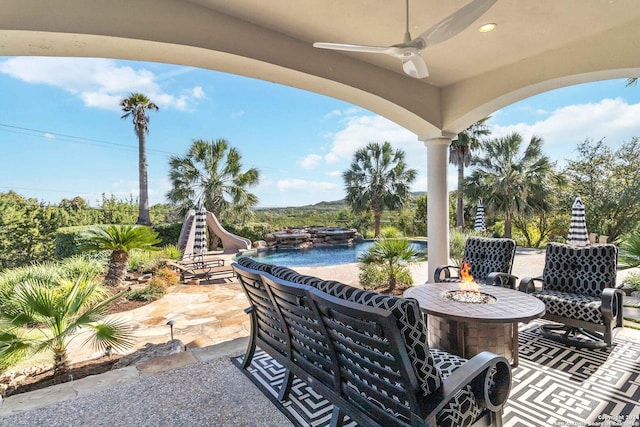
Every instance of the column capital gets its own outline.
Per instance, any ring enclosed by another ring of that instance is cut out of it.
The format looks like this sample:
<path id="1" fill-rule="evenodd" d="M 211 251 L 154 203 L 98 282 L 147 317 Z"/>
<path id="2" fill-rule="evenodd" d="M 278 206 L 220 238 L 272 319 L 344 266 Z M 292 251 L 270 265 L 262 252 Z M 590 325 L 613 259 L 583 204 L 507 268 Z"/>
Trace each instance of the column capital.
<path id="1" fill-rule="evenodd" d="M 423 141 L 426 147 L 438 145 L 444 145 L 448 146 L 451 142 L 457 135 L 456 133 L 441 131 L 432 133 L 418 136 L 419 140 Z"/>

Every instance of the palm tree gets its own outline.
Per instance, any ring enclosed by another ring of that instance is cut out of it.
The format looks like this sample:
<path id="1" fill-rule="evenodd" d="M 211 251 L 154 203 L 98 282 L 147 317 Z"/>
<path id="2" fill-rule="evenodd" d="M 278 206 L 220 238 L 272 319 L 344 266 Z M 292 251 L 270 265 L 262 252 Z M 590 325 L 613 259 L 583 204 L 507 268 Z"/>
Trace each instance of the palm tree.
<path id="1" fill-rule="evenodd" d="M 170 157 L 170 177 L 173 188 L 167 194 L 168 199 L 172 202 L 179 205 L 183 215 L 189 209 L 195 207 L 197 201 L 202 200 L 206 209 L 214 213 L 220 220 L 244 222 L 251 214 L 251 210 L 258 202 L 257 196 L 247 191 L 247 188 L 256 185 L 259 181 L 259 171 L 255 168 L 251 168 L 242 172 L 241 154 L 224 139 L 220 139 L 213 141 L 195 140 L 185 157 L 174 156 Z"/>
<path id="2" fill-rule="evenodd" d="M 449 163 L 456 165 L 458 170 L 457 193 L 457 208 L 456 227 L 464 227 L 464 202 L 463 198 L 464 170 L 466 166 L 469 166 L 474 152 L 481 148 L 481 138 L 491 133 L 485 122 L 491 117 L 485 117 L 467 128 L 463 131 L 457 134 L 457 138 L 452 141 L 449 148 Z"/>
<path id="3" fill-rule="evenodd" d="M 68 366 L 67 356 L 68 346 L 81 328 L 91 331 L 84 344 L 91 343 L 98 350 L 104 351 L 128 349 L 134 344 L 130 327 L 123 322 L 115 319 L 106 319 L 109 304 L 121 297 L 122 293 L 112 295 L 93 277 L 84 275 L 74 279 L 59 279 L 54 283 L 41 279 L 30 279 L 20 284 L 9 293 L 3 291 L 3 302 L 0 306 L 0 360 L 8 360 L 46 351 L 53 351 L 54 375 L 59 376 L 64 374 Z"/>
<path id="4" fill-rule="evenodd" d="M 494 212 L 503 214 L 505 219 L 505 231 L 504 236 L 510 238 L 512 234 L 512 221 L 515 215 L 542 209 L 546 209 L 545 197 L 551 186 L 551 180 L 557 178 L 554 169 L 554 165 L 547 156 L 542 153 L 542 139 L 536 136 L 532 137 L 527 147 L 522 150 L 523 141 L 521 136 L 515 132 L 508 136 L 488 141 L 484 143 L 484 156 L 474 158 L 472 164 L 475 168 L 467 182 L 470 194 L 475 197 L 482 196 L 486 207 Z"/>
<path id="5" fill-rule="evenodd" d="M 147 171 L 146 148 L 146 136 L 149 132 L 149 117 L 147 113 L 150 110 L 159 110 L 159 107 L 143 94 L 139 93 L 131 93 L 128 98 L 123 99 L 120 104 L 124 113 L 120 118 L 124 119 L 131 116 L 135 132 L 138 138 L 139 146 L 139 210 L 137 224 L 146 225 L 151 225 L 149 209 L 148 182 Z"/>
<path id="6" fill-rule="evenodd" d="M 93 251 L 110 250 L 111 252 L 107 273 L 104 280 L 105 284 L 112 287 L 116 287 L 120 286 L 127 272 L 129 260 L 129 252 L 133 249 L 155 250 L 158 249 L 153 246 L 161 241 L 158 237 L 158 233 L 146 226 L 118 225 L 113 225 L 105 227 L 93 227 L 83 234 L 82 250 Z"/>
<path id="7" fill-rule="evenodd" d="M 394 290 L 396 286 L 399 273 L 415 260 L 417 253 L 412 247 L 410 241 L 405 238 L 398 239 L 388 238 L 378 238 L 373 246 L 369 247 L 366 251 L 358 257 L 358 261 L 366 265 L 375 264 L 381 266 L 387 278 L 388 287 L 386 291 L 390 292 Z"/>
<path id="8" fill-rule="evenodd" d="M 393 151 L 391 144 L 387 141 L 382 144 L 373 142 L 355 152 L 354 157 L 349 170 L 342 174 L 345 182 L 346 200 L 355 214 L 372 211 L 374 216 L 376 238 L 380 235 L 381 216 L 384 209 L 394 210 L 402 207 L 410 198 L 410 184 L 414 182 L 417 174 L 416 170 L 407 168 L 404 151 L 400 150 Z"/>

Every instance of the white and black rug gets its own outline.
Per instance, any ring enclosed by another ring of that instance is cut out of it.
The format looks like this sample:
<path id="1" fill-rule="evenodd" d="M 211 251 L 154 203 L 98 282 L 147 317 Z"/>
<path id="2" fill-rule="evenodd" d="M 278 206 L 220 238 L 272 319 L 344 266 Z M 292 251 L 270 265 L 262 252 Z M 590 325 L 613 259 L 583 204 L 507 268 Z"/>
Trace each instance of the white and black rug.
<path id="1" fill-rule="evenodd" d="M 513 369 L 513 382 L 511 394 L 505 409 L 503 421 L 506 427 L 573 426 L 640 426 L 640 343 L 616 338 L 615 345 L 608 349 L 576 349 L 544 338 L 537 331 L 538 322 L 533 322 L 520 331 L 520 365 Z M 277 399 L 277 393 L 284 376 L 284 368 L 265 353 L 258 349 L 249 369 L 243 371 L 279 408 L 297 426 L 329 426 L 333 406 L 325 400 L 299 379 L 295 379 L 289 400 L 281 403 Z M 231 360 L 240 368 L 243 356 Z"/>

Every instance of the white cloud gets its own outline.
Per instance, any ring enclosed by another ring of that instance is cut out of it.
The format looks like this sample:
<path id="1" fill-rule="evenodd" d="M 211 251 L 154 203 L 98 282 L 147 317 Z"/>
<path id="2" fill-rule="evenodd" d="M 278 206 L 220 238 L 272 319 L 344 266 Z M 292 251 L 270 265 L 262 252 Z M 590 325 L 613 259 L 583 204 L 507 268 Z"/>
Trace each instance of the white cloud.
<path id="1" fill-rule="evenodd" d="M 160 78 L 150 71 L 145 69 L 135 69 L 129 66 L 119 65 L 115 60 L 95 58 L 20 57 L 15 57 L 0 62 L 0 72 L 28 83 L 37 84 L 43 84 L 60 88 L 80 98 L 86 106 L 120 111 L 119 101 L 131 92 L 140 92 L 146 95 L 161 108 L 187 110 L 197 99 L 201 99 L 206 96 L 202 87 L 198 86 L 185 90 L 178 96 L 166 93 L 159 84 Z"/>
<path id="2" fill-rule="evenodd" d="M 361 115 L 352 117 L 347 122 L 345 128 L 337 132 L 333 136 L 330 152 L 325 156 L 325 160 L 330 163 L 340 160 L 351 160 L 353 154 L 356 150 L 365 146 L 370 142 L 381 142 L 388 141 L 397 148 L 404 148 L 412 145 L 419 146 L 425 152 L 423 144 L 419 142 L 416 135 L 395 123 L 381 116 L 375 115 Z"/>
<path id="3" fill-rule="evenodd" d="M 43 136 L 47 139 L 55 139 L 55 135 L 54 135 L 50 133 L 44 133 Z"/>
<path id="4" fill-rule="evenodd" d="M 322 160 L 322 156 L 316 154 L 312 154 L 307 156 L 298 162 L 298 163 L 302 168 L 307 170 L 311 170 L 317 167 L 317 166 Z"/>
<path id="5" fill-rule="evenodd" d="M 327 182 L 323 182 L 309 181 L 301 179 L 282 179 L 277 182 L 277 187 L 280 192 L 295 191 L 316 192 L 333 192 L 341 188 L 338 184 Z"/>
<path id="6" fill-rule="evenodd" d="M 234 119 L 243 117 L 245 113 L 245 111 L 243 110 L 234 110 L 230 115 L 230 117 Z"/>
<path id="7" fill-rule="evenodd" d="M 550 112 L 548 118 L 529 124 L 524 122 L 506 126 L 495 125 L 491 127 L 491 137 L 501 137 L 516 132 L 520 133 L 527 142 L 533 134 L 543 139 L 547 150 L 556 153 L 562 152 L 565 156 L 579 144 L 588 138 L 598 140 L 605 137 L 608 144 L 617 145 L 624 141 L 630 140 L 632 136 L 638 135 L 638 117 L 640 117 L 640 104 L 629 104 L 621 98 L 604 99 L 596 103 L 578 104 L 566 106 Z"/>

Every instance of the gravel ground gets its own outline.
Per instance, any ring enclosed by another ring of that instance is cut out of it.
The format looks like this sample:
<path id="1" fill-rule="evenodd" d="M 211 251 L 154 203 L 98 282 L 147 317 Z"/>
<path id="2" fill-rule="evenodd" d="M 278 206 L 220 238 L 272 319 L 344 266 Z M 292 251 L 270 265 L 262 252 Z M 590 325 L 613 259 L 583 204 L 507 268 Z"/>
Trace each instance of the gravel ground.
<path id="1" fill-rule="evenodd" d="M 51 427 L 98 426 L 112 427 L 141 426 L 275 426 L 287 426 L 292 424 L 227 357 L 153 375 L 128 384 L 115 386 L 105 391 L 57 403 L 38 409 L 0 418 L 0 426 L 22 427 L 45 426 Z"/>

